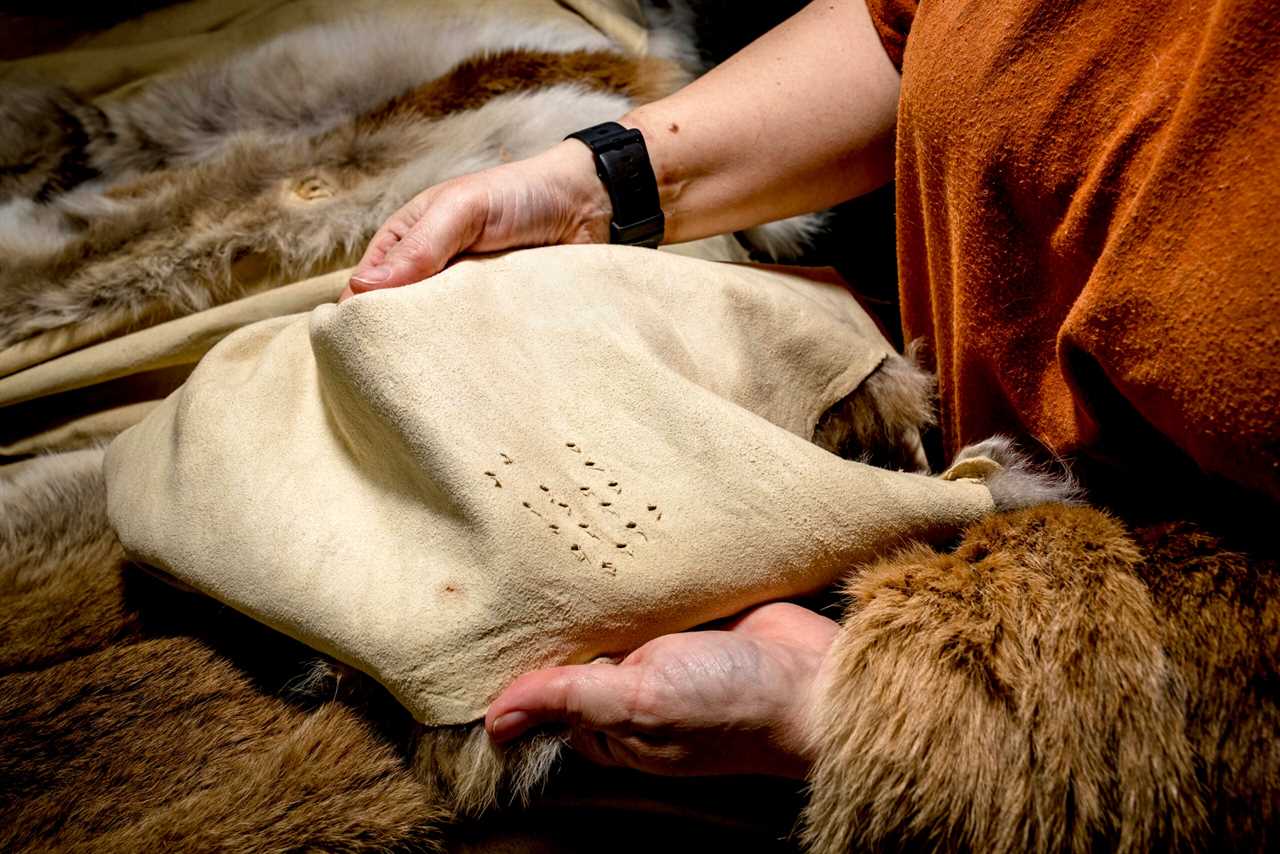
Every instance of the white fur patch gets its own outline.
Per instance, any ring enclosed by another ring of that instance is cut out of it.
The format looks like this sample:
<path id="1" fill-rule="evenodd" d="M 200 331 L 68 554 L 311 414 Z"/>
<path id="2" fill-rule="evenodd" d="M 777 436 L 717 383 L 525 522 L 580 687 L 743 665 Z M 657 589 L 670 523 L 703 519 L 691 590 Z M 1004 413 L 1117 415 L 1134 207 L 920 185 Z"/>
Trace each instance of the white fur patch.
<path id="1" fill-rule="evenodd" d="M 17 256 L 37 256 L 55 253 L 64 247 L 75 235 L 59 214 L 49 208 L 27 199 L 17 198 L 0 203 L 0 253 L 10 260 Z"/>
<path id="2" fill-rule="evenodd" d="M 609 39 L 589 27 L 500 15 L 457 17 L 432 15 L 428 7 L 418 14 L 371 17 L 289 32 L 229 62 L 200 65 L 155 81 L 130 99 L 106 108 L 113 127 L 138 127 L 172 154 L 171 165 L 209 158 L 235 132 L 254 131 L 291 136 L 317 134 L 332 128 L 444 73 L 469 57 L 512 49 L 561 52 L 612 49 Z M 127 161 L 131 152 L 121 152 Z"/>

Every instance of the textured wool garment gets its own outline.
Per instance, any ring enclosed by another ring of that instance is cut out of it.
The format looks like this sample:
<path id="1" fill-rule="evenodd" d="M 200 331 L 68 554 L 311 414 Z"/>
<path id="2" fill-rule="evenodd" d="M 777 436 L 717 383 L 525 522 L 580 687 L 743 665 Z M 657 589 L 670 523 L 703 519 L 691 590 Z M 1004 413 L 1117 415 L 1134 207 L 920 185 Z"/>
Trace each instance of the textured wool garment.
<path id="1" fill-rule="evenodd" d="M 951 449 L 996 431 L 1027 430 L 1059 454 L 1086 452 L 1118 460 L 1160 463 L 1187 455 L 1206 470 L 1280 497 L 1280 85 L 1280 17 L 1270 0 L 1138 0 L 1122 3 L 1004 0 L 979 4 L 947 0 L 868 0 L 890 54 L 903 71 L 898 130 L 897 194 L 902 309 L 907 338 L 927 337 L 938 360 L 942 425 Z"/>
<path id="2" fill-rule="evenodd" d="M 879 469 L 839 459 L 810 443 L 818 417 L 859 385 L 892 350 L 845 289 L 774 270 L 711 263 L 628 247 L 565 245 L 461 262 L 426 283 L 319 307 L 307 317 L 275 319 L 240 330 L 211 350 L 182 389 L 110 446 L 106 462 L 109 514 L 127 550 L 138 559 L 378 678 L 425 724 L 470 723 L 509 680 L 523 671 L 625 652 L 660 634 L 686 629 L 762 601 L 814 591 L 834 581 L 842 568 L 903 537 L 950 535 L 994 506 L 987 487 Z"/>

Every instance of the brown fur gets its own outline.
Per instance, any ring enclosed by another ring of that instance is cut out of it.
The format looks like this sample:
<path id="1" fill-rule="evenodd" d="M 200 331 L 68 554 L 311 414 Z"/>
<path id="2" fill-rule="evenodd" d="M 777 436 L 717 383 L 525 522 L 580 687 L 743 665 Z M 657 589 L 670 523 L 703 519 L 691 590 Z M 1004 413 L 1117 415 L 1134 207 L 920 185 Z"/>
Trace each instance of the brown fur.
<path id="1" fill-rule="evenodd" d="M 828 410 L 818 421 L 813 439 L 815 444 L 837 455 L 886 468 L 927 473 L 929 466 L 922 443 L 922 432 L 933 424 L 934 381 L 932 376 L 918 366 L 915 349 L 909 349 L 905 356 L 890 354 L 854 391 Z"/>
<path id="2" fill-rule="evenodd" d="M 1248 557 L 1191 523 L 1147 525 L 1130 536 L 1118 522 L 1092 509 L 1046 506 L 992 517 L 972 527 L 952 555 L 918 546 L 855 575 L 846 588 L 852 600 L 825 683 L 805 841 L 816 851 L 887 848 L 1007 850 L 1265 849 L 1274 837 L 1280 780 L 1276 686 L 1280 659 L 1280 589 L 1275 558 Z M 0 847 L 319 849 L 422 847 L 437 838 L 441 825 L 537 789 L 560 750 L 555 738 L 529 742 L 510 755 L 498 754 L 475 726 L 422 730 L 376 684 L 201 596 L 183 593 L 125 563 L 102 525 L 99 453 L 87 450 L 0 469 L 0 520 L 10 521 L 0 552 Z"/>
<path id="3" fill-rule="evenodd" d="M 0 847 L 89 845 L 112 850 L 182 847 L 267 851 L 301 846 L 335 850 L 428 844 L 444 823 L 514 800 L 523 801 L 542 786 L 561 753 L 561 739 L 541 734 L 506 750 L 494 749 L 480 727 L 422 728 L 375 682 L 197 594 L 184 592 L 127 562 L 106 523 L 100 449 L 41 458 L 0 470 L 0 520 L 11 522 L 0 548 L 0 818 Z"/>
<path id="4" fill-rule="evenodd" d="M 433 804 L 384 739 L 341 703 L 296 703 L 261 692 L 249 675 L 199 639 L 179 636 L 119 645 L 37 671 L 0 675 L 0 813 L 6 817 L 0 839 L 6 850 L 33 845 L 50 848 L 91 847 L 96 850 L 206 850 L 273 851 L 302 848 L 341 850 L 430 844 L 444 811 Z"/>
<path id="5" fill-rule="evenodd" d="M 102 456 L 101 450 L 85 450 L 37 459 L 0 467 L 0 595 L 23 590 L 59 571 L 73 573 L 90 572 L 119 557 L 119 544 L 109 528 L 105 513 L 105 486 L 99 474 Z M 9 615 L 0 612 L 0 621 Z"/>
<path id="6" fill-rule="evenodd" d="M 366 686 L 313 678 L 315 654 L 201 597 L 183 593 L 127 564 L 105 525 L 99 451 L 88 451 L 24 463 L 0 479 L 0 518 L 13 522 L 0 556 L 0 849 L 91 847 L 95 850 L 211 850 L 276 851 L 301 847 L 328 850 L 433 846 L 439 823 L 451 812 L 416 780 L 402 754 L 410 740 L 411 723 L 395 704 Z"/>
<path id="7" fill-rule="evenodd" d="M 817 763 L 803 837 L 819 852 L 889 848 L 1001 851 L 1265 849 L 1274 835 L 1280 784 L 1276 691 L 1280 595 L 1274 559 L 1247 558 L 1187 523 L 1138 532 L 1139 547 L 1118 522 L 1092 509 L 1048 505 L 992 517 L 970 528 L 954 555 L 919 546 L 857 574 L 846 587 L 851 603 L 835 645 L 816 718 Z"/>
<path id="8" fill-rule="evenodd" d="M 464 110 L 476 109 L 495 97 L 554 85 L 573 84 L 603 92 L 623 95 L 640 104 L 666 96 L 688 80 L 678 67 L 667 61 L 600 51 L 574 51 L 562 53 L 508 50 L 464 60 L 443 76 L 394 99 L 357 120 L 357 125 L 373 129 L 392 121 L 413 118 L 431 120 Z"/>
<path id="9" fill-rule="evenodd" d="M 703 840 L 708 849 L 736 837 L 735 850 L 780 850 L 782 846 L 758 844 L 781 833 L 789 810 L 771 792 L 685 782 L 673 802 L 667 782 L 642 780 L 580 767 L 566 806 L 544 803 L 534 812 L 510 811 L 496 821 L 490 807 L 539 788 L 559 750 L 559 740 L 544 735 L 515 748 L 515 759 L 497 754 L 476 726 L 422 730 L 373 683 L 200 596 L 186 594 L 118 560 L 79 562 L 80 572 L 23 573 L 22 589 L 0 584 L 0 614 L 14 616 L 0 636 L 0 842 L 4 850 L 304 850 L 595 851 L 604 837 L 619 851 L 643 851 L 672 838 Z M 50 473 L 64 502 L 72 503 L 62 465 Z M 741 798 L 772 799 L 739 816 Z M 52 458 L 26 470 L 28 488 Z M 501 770 L 515 766 L 526 779 L 502 780 Z M 38 532 L 46 544 L 55 546 L 56 530 Z M 91 466 L 81 464 L 79 478 L 92 479 Z M 15 506 L 0 493 L 0 512 Z M 11 469 L 0 468 L 0 484 L 10 480 Z"/>
<path id="10" fill-rule="evenodd" d="M 249 126 L 218 140 L 204 156 L 162 169 L 163 157 L 152 169 L 103 188 L 98 195 L 80 193 L 54 206 L 34 209 L 30 215 L 45 225 L 12 238 L 0 277 L 0 348 L 46 331 L 89 320 L 116 319 L 121 328 L 145 326 L 238 298 L 254 290 L 353 264 L 378 226 L 422 187 L 500 161 L 513 149 L 539 150 L 584 124 L 603 118 L 601 96 L 614 98 L 606 112 L 611 117 L 644 98 L 659 97 L 688 78 L 676 64 L 658 59 L 635 59 L 603 51 L 549 52 L 510 50 L 468 59 L 432 81 L 321 132 L 265 132 Z M 491 110 L 487 124 L 460 123 L 450 135 L 444 123 L 484 108 Z M 548 100 L 537 108 L 499 99 L 535 93 Z M 68 113 L 61 100 L 50 98 L 60 116 Z M 40 235 L 58 236 L 46 249 Z"/>
<path id="11" fill-rule="evenodd" d="M 88 147 L 91 139 L 106 132 L 106 119 L 101 111 L 64 89 L 38 86 L 21 86 L 5 81 L 10 90 L 0 101 L 0 125 L 6 129 L 0 136 L 0 201 L 15 197 L 44 202 L 96 176 L 99 171 L 92 165 Z"/>

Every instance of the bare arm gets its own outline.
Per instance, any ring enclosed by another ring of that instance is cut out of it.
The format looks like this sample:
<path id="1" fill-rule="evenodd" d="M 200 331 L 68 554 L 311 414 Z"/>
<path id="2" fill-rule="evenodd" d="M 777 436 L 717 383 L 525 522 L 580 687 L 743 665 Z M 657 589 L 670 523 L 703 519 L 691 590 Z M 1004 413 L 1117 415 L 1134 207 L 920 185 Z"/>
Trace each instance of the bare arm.
<path id="1" fill-rule="evenodd" d="M 818 0 L 685 89 L 628 113 L 620 122 L 643 132 L 658 179 L 662 206 L 667 218 L 666 242 L 683 242 L 825 207 L 883 185 L 892 175 L 892 150 L 899 77 L 882 49 L 863 0 Z M 606 242 L 611 210 L 586 146 L 570 139 L 535 157 L 464 176 L 427 189 L 394 215 L 373 238 L 352 279 L 349 292 L 407 284 L 434 275 L 458 254 L 546 244 Z"/>
<path id="2" fill-rule="evenodd" d="M 735 230 L 796 214 L 818 210 L 879 187 L 892 178 L 893 136 L 899 85 L 899 75 L 884 52 L 863 0 L 818 0 L 680 92 L 629 113 L 621 123 L 642 130 L 658 177 L 663 209 L 667 216 L 667 242 L 679 242 Z"/>

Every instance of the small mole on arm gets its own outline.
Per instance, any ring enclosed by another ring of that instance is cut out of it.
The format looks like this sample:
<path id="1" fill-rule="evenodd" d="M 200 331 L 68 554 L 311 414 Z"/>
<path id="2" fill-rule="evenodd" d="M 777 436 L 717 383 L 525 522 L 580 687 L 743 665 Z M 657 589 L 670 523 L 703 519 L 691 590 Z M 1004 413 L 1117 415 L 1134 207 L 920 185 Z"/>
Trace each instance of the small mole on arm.
<path id="1" fill-rule="evenodd" d="M 672 122 L 668 129 L 670 133 L 675 134 L 679 133 L 679 124 Z"/>

